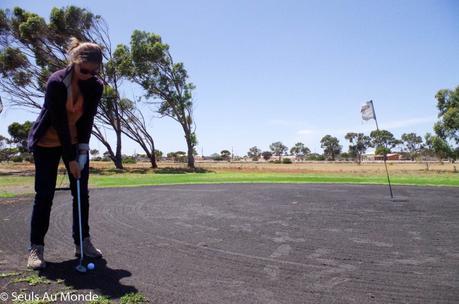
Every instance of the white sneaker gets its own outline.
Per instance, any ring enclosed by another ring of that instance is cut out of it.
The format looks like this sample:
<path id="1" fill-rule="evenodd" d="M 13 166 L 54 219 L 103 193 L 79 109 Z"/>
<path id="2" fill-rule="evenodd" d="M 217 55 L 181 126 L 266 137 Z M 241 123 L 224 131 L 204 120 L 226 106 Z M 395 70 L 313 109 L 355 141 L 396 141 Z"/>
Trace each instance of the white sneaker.
<path id="1" fill-rule="evenodd" d="M 44 259 L 44 246 L 42 245 L 31 245 L 29 252 L 28 262 L 27 264 L 27 268 L 37 269 L 41 269 L 46 267 L 46 263 Z"/>
<path id="2" fill-rule="evenodd" d="M 92 243 L 90 237 L 87 237 L 83 239 L 83 254 L 85 257 L 96 258 L 101 258 L 102 256 L 102 251 L 96 248 Z M 80 257 L 80 246 L 76 244 L 75 249 L 75 256 Z"/>

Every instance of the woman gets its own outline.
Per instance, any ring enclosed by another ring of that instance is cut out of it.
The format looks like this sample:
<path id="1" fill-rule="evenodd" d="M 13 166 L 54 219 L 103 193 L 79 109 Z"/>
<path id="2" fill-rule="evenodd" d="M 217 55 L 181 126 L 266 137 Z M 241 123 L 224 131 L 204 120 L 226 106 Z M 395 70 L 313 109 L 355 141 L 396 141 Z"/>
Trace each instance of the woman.
<path id="1" fill-rule="evenodd" d="M 35 269 L 44 268 L 46 264 L 44 258 L 44 239 L 48 229 L 51 209 L 56 183 L 59 162 L 62 157 L 68 173 L 73 201 L 73 237 L 75 245 L 75 255 L 79 257 L 80 251 L 78 207 L 76 184 L 76 179 L 80 179 L 80 190 L 82 219 L 83 251 L 84 255 L 93 258 L 101 258 L 102 252 L 93 246 L 89 234 L 88 216 L 89 212 L 88 180 L 89 172 L 89 163 L 88 159 L 89 141 L 98 104 L 101 98 L 103 90 L 103 83 L 97 77 L 102 61 L 102 50 L 99 45 L 91 43 L 82 43 L 72 37 L 68 52 L 69 64 L 66 68 L 55 72 L 49 77 L 46 88 L 45 100 L 42 110 L 32 128 L 28 140 L 28 147 L 33 154 L 35 165 L 35 196 L 31 220 L 29 256 L 27 267 Z"/>

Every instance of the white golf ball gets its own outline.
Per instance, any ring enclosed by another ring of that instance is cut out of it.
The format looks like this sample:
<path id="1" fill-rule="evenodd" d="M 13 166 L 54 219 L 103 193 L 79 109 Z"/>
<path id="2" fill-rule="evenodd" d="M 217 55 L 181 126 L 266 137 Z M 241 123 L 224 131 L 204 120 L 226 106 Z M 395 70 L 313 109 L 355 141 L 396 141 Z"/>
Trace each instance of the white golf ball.
<path id="1" fill-rule="evenodd" d="M 96 266 L 92 263 L 88 263 L 87 267 L 89 270 L 93 270 L 95 267 Z"/>

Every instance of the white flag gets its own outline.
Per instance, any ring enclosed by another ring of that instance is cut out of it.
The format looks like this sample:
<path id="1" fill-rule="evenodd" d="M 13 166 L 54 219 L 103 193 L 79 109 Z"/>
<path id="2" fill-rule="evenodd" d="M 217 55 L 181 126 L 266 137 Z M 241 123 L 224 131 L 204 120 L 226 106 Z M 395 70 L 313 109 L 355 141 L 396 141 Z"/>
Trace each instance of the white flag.
<path id="1" fill-rule="evenodd" d="M 365 120 L 375 119 L 375 117 L 373 105 L 372 101 L 368 101 L 363 105 L 361 109 L 362 119 Z"/>

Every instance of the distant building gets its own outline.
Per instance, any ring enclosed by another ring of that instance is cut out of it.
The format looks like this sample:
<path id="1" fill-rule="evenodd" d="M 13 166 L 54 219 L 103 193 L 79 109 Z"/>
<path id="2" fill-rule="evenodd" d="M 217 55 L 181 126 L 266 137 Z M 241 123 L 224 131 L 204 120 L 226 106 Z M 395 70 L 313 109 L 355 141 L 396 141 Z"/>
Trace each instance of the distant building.
<path id="1" fill-rule="evenodd" d="M 396 153 L 390 153 L 388 154 L 387 155 L 386 160 L 390 160 L 394 161 L 399 160 L 401 159 L 400 154 Z M 374 160 L 384 160 L 384 155 L 380 154 L 376 155 L 374 155 Z"/>

